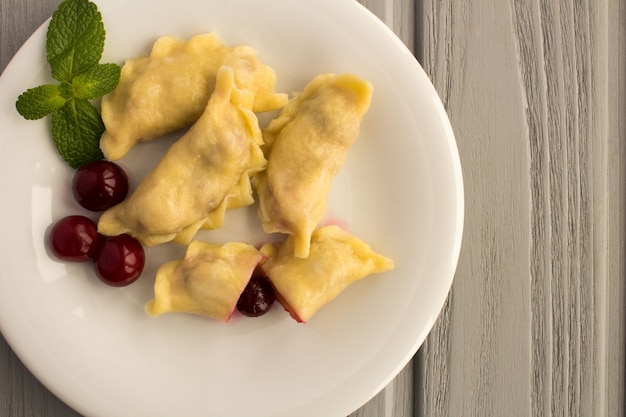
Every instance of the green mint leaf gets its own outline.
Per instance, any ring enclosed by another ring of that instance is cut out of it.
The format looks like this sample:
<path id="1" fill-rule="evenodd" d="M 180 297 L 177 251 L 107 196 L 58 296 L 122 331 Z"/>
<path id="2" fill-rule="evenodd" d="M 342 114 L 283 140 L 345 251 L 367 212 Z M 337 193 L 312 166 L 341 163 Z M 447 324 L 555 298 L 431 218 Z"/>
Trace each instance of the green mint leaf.
<path id="1" fill-rule="evenodd" d="M 101 64 L 93 67 L 86 72 L 78 75 L 72 80 L 73 92 L 74 97 L 94 100 L 112 91 L 117 85 L 119 80 L 121 69 L 119 65 L 110 63 L 108 64 Z"/>
<path id="2" fill-rule="evenodd" d="M 72 84 L 72 83 L 65 81 L 59 85 L 59 90 L 61 95 L 67 100 L 71 99 L 75 97 L 74 88 Z"/>
<path id="3" fill-rule="evenodd" d="M 73 78 L 99 63 L 104 48 L 105 32 L 101 15 L 96 5 L 87 0 L 64 0 L 52 16 L 48 29 L 46 46 L 47 58 L 52 70 L 52 75 L 56 80 L 71 82 Z"/>
<path id="4" fill-rule="evenodd" d="M 54 112 L 63 106 L 66 101 L 62 94 L 58 85 L 54 85 L 48 84 L 29 89 L 20 95 L 16 103 L 16 109 L 25 119 L 30 120 L 40 119 Z"/>
<path id="5" fill-rule="evenodd" d="M 84 99 L 70 99 L 52 115 L 52 131 L 55 144 L 63 159 L 73 168 L 77 168 L 89 162 L 103 159 L 103 155 L 99 147 L 100 137 L 104 131 L 104 125 L 96 108 L 88 101 Z"/>
<path id="6" fill-rule="evenodd" d="M 53 78 L 59 81 L 59 85 L 44 85 L 27 90 L 17 99 L 16 106 L 19 113 L 27 119 L 38 119 L 52 113 L 52 136 L 59 153 L 71 167 L 78 168 L 86 163 L 104 158 L 99 146 L 100 137 L 104 131 L 104 125 L 98 111 L 88 100 L 94 100 L 110 92 L 116 87 L 119 80 L 121 68 L 115 64 L 99 64 L 104 47 L 105 33 L 101 15 L 96 5 L 88 0 L 64 0 L 53 15 L 48 28 L 46 50 Z"/>

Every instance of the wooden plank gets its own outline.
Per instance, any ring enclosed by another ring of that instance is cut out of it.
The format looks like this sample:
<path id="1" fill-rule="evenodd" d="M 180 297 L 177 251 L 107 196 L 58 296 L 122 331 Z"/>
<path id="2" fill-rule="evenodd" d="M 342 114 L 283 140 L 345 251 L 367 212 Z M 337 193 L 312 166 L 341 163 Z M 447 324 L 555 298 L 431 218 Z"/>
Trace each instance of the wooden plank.
<path id="1" fill-rule="evenodd" d="M 450 302 L 418 356 L 419 416 L 468 415 L 546 415 L 624 415 L 624 314 L 624 175 L 625 153 L 624 102 L 624 6 L 616 1 L 516 1 L 423 0 L 421 11 L 423 26 L 419 35 L 422 62 L 443 99 L 457 136 L 466 184 L 466 224 L 463 248 Z"/>
<path id="2" fill-rule="evenodd" d="M 473 2 L 462 1 L 423 2 L 422 62 L 433 81 L 449 114 L 457 139 L 464 175 L 466 202 L 466 215 L 462 252 L 449 303 L 419 354 L 421 382 L 417 387 L 423 394 L 418 410 L 425 415 L 506 415 L 502 410 L 524 410 L 529 393 L 527 378 L 530 323 L 516 320 L 528 314 L 529 288 L 513 278 L 529 264 L 529 255 L 519 248 L 528 247 L 528 237 L 522 227 L 528 222 L 527 208 L 530 193 L 521 180 L 527 177 L 528 167 L 523 155 L 527 153 L 527 146 L 523 140 L 524 123 L 515 116 L 522 111 L 521 94 L 509 91 L 520 83 L 516 73 L 501 72 L 501 67 L 515 67 L 516 59 L 513 34 L 494 17 L 509 16 L 506 4 L 501 2 Z"/>
<path id="3" fill-rule="evenodd" d="M 611 232 L 606 242 L 608 254 L 605 265 L 607 274 L 610 278 L 607 283 L 607 287 L 601 290 L 607 293 L 605 312 L 606 326 L 603 330 L 609 335 L 606 339 L 607 345 L 600 348 L 607 353 L 603 359 L 605 366 L 605 375 L 602 382 L 604 386 L 599 388 L 599 395 L 604 395 L 609 414 L 620 417 L 626 415 L 626 368 L 624 356 L 626 355 L 626 326 L 623 321 L 626 316 L 626 282 L 625 278 L 626 264 L 626 232 L 626 221 L 623 216 L 626 211 L 626 197 L 624 193 L 626 186 L 626 120 L 626 67 L 624 64 L 626 53 L 626 4 L 622 1 L 611 1 L 604 11 L 607 16 L 603 16 L 607 25 L 607 30 L 601 32 L 604 37 L 600 41 L 606 46 L 603 52 L 607 57 L 607 65 L 605 69 L 608 79 L 605 87 L 608 91 L 606 103 L 603 107 L 606 112 L 606 134 L 609 140 L 606 158 L 598 163 L 606 163 L 606 171 L 608 194 L 604 206 L 608 212 L 605 216 L 607 222 L 606 226 Z"/>

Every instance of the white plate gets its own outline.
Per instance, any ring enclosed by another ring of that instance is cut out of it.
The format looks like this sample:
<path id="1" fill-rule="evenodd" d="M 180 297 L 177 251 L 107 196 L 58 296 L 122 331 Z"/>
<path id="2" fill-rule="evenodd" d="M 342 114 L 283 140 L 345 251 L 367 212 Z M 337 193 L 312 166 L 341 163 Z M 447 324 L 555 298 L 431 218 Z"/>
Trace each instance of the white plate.
<path id="1" fill-rule="evenodd" d="M 126 58 L 146 54 L 154 38 L 167 33 L 184 37 L 213 30 L 228 44 L 245 43 L 256 48 L 262 60 L 277 70 L 279 91 L 300 90 L 315 75 L 322 72 L 352 72 L 371 81 L 375 89 L 372 106 L 363 123 L 361 135 L 334 184 L 329 205 L 329 217 L 343 220 L 351 232 L 397 262 L 393 272 L 371 276 L 353 285 L 306 324 L 297 324 L 279 306 L 257 320 L 236 316 L 227 325 L 189 315 L 167 315 L 154 320 L 144 315 L 143 306 L 152 296 L 152 278 L 158 264 L 183 252 L 172 244 L 148 252 L 149 263 L 140 281 L 125 289 L 105 287 L 96 280 L 89 266 L 57 262 L 48 255 L 44 238 L 51 223 L 67 214 L 86 213 L 72 200 L 70 188 L 71 170 L 59 159 L 50 141 L 49 119 L 33 122 L 22 119 L 15 110 L 14 101 L 24 89 L 51 81 L 44 53 L 46 23 L 33 35 L 10 63 L 0 80 L 0 188 L 6 197 L 0 221 L 0 330 L 27 367 L 57 396 L 84 415 L 109 417 L 122 416 L 317 417 L 344 416 L 363 405 L 393 379 L 417 351 L 437 317 L 450 288 L 460 248 L 463 218 L 463 198 L 461 170 L 453 134 L 438 96 L 417 61 L 384 24 L 353 0 L 111 0 L 99 1 L 108 35 L 103 62 L 122 62 Z M 217 241 L 245 239 L 249 241 L 263 239 L 252 208 L 228 213 L 225 228 L 202 236 Z M 135 179 L 155 161 L 138 157 L 160 152 L 165 142 L 145 144 L 121 162 Z"/>

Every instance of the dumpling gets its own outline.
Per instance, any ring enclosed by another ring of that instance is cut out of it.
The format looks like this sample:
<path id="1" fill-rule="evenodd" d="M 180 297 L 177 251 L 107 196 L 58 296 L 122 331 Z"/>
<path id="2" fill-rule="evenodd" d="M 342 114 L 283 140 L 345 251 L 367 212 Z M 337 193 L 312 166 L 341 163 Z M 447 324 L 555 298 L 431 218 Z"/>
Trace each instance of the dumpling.
<path id="1" fill-rule="evenodd" d="M 233 242 L 222 245 L 193 241 L 188 247 L 183 259 L 167 262 L 158 269 L 154 286 L 155 298 L 146 304 L 146 310 L 149 315 L 156 316 L 169 312 L 183 312 L 206 316 L 226 323 L 233 313 L 239 298 L 246 286 L 255 268 L 263 256 L 255 247 L 248 244 Z"/>
<path id="2" fill-rule="evenodd" d="M 295 257 L 308 257 L 311 232 L 317 227 L 325 212 L 332 181 L 344 163 L 347 151 L 358 136 L 362 119 L 369 107 L 373 88 L 370 83 L 354 75 L 322 74 L 313 79 L 302 92 L 288 103 L 277 118 L 273 120 L 263 132 L 265 154 L 268 161 L 267 169 L 253 178 L 253 184 L 257 189 L 259 204 L 258 213 L 266 233 L 283 233 L 293 235 Z"/>
<path id="3" fill-rule="evenodd" d="M 98 231 L 105 235 L 130 234 L 149 246 L 173 240 L 187 245 L 201 227 L 216 228 L 222 225 L 226 209 L 252 204 L 253 200 L 250 177 L 265 167 L 266 161 L 261 150 L 262 136 L 256 116 L 252 111 L 252 93 L 237 89 L 234 82 L 234 71 L 230 68 L 224 67 L 218 72 L 216 88 L 202 116 L 178 141 L 173 144 L 155 168 L 144 177 L 132 194 L 119 204 L 109 209 L 102 214 L 98 223 Z"/>
<path id="4" fill-rule="evenodd" d="M 239 88 L 250 91 L 254 96 L 253 111 L 260 112 L 281 108 L 287 103 L 287 95 L 274 93 L 276 78 L 274 70 L 259 60 L 254 49 L 248 46 L 226 47 L 215 34 L 201 34 L 186 41 L 170 36 L 161 37 L 154 44 L 149 56 L 126 61 L 122 69 L 119 83 L 115 90 L 103 98 L 101 114 L 106 129 L 100 140 L 100 147 L 108 160 L 119 160 L 139 141 L 147 141 L 192 124 L 200 117 L 213 90 L 218 69 L 223 66 L 233 67 L 236 82 Z"/>
<path id="5" fill-rule="evenodd" d="M 268 259 L 261 262 L 260 267 L 268 278 L 276 291 L 277 298 L 294 319 L 300 322 L 307 322 L 318 310 L 336 297 L 350 284 L 370 274 L 384 272 L 394 268 L 394 261 L 374 252 L 367 244 L 335 225 L 321 227 L 313 232 L 309 256 L 305 259 L 294 257 L 295 237 L 291 236 L 281 244 L 265 244 L 260 250 Z"/>

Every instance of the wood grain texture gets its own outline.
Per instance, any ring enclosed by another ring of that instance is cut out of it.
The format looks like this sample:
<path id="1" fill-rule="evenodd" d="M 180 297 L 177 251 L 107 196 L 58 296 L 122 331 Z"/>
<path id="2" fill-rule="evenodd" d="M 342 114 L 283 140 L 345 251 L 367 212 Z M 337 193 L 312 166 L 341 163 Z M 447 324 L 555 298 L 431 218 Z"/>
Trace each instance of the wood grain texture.
<path id="1" fill-rule="evenodd" d="M 35 379 L 11 350 L 4 339 L 0 337 L 0 415 L 14 417 L 52 416 L 57 417 L 76 417 L 79 415 L 60 401 Z M 46 20 L 57 7 L 61 0 L 1 0 L 0 5 L 0 72 L 4 70 L 9 61 L 34 30 Z M 361 417 L 408 417 L 413 415 L 413 365 L 409 364 L 386 389 L 350 416 Z M 414 43 L 414 0 L 387 0 L 383 2 L 375 0 L 360 1 L 390 26 L 411 49 Z"/>
<path id="2" fill-rule="evenodd" d="M 449 302 L 418 356 L 418 415 L 439 416 L 531 415 L 536 416 L 624 416 L 625 325 L 624 256 L 625 207 L 624 200 L 625 131 L 624 126 L 624 5 L 617 1 L 439 1 L 424 0 L 419 13 L 424 23 L 418 36 L 421 60 L 441 96 L 457 135 L 466 185 L 466 225 L 460 263 Z"/>
<path id="3" fill-rule="evenodd" d="M 626 350 L 626 326 L 624 320 L 626 313 L 626 236 L 626 221 L 623 215 L 626 211 L 626 160 L 624 156 L 626 152 L 626 92 L 626 6 L 624 2 L 612 1 L 605 10 L 608 27 L 606 32 L 602 32 L 607 38 L 604 52 L 607 56 L 607 79 L 606 87 L 608 91 L 605 107 L 607 111 L 606 118 L 606 134 L 609 139 L 605 161 L 607 169 L 607 186 L 609 196 L 604 204 L 607 211 L 607 227 L 611 232 L 607 244 L 608 256 L 606 260 L 606 272 L 609 277 L 605 291 L 608 295 L 604 312 L 607 321 L 605 331 L 609 335 L 604 362 L 606 363 L 605 388 L 606 409 L 618 417 L 626 415 L 626 367 L 624 358 Z"/>

